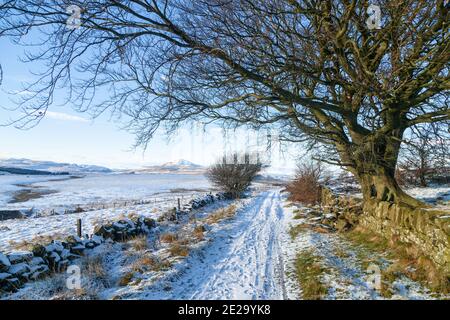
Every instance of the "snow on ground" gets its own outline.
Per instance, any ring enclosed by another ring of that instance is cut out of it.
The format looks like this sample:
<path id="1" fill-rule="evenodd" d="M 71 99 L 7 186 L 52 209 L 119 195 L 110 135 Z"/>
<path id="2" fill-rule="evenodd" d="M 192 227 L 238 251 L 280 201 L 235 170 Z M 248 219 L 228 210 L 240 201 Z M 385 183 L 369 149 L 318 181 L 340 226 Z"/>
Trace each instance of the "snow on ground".
<path id="1" fill-rule="evenodd" d="M 199 211 L 196 218 L 161 226 L 148 237 L 149 248 L 143 251 L 137 251 L 128 244 L 106 244 L 94 252 L 101 257 L 104 270 L 103 281 L 87 279 L 87 286 L 96 292 L 91 298 L 103 299 L 301 299 L 302 289 L 296 277 L 295 262 L 298 253 L 311 249 L 322 259 L 326 272 L 321 280 L 329 290 L 324 299 L 383 299 L 380 293 L 371 288 L 367 282 L 367 270 L 360 258 L 360 248 L 336 233 L 321 233 L 311 230 L 304 230 L 293 239 L 289 232 L 291 227 L 304 222 L 294 211 L 306 209 L 302 207 L 293 207 L 279 190 L 266 185 L 258 188 L 252 197 L 236 201 L 237 211 L 233 218 L 209 225 L 206 239 L 191 245 L 188 258 L 176 258 L 167 269 L 156 271 L 140 271 L 138 278 L 133 278 L 126 285 L 119 285 L 118 281 L 135 267 L 135 262 L 147 254 L 168 260 L 168 248 L 155 240 L 161 232 L 171 231 L 180 234 L 193 228 L 196 220 L 207 216 L 216 209 L 229 203 L 217 203 Z M 99 219 L 111 220 L 123 214 L 136 213 L 156 218 L 160 211 L 150 204 L 113 210 L 109 209 L 75 214 L 0 222 L 0 251 L 9 246 L 8 241 L 32 238 L 36 234 L 49 234 L 61 232 L 74 233 L 76 217 L 82 217 L 87 232 L 91 232 L 94 222 Z M 51 285 L 63 283 L 64 275 L 58 275 L 42 281 L 30 284 L 9 298 L 16 299 L 35 297 L 46 299 L 55 298 Z M 426 288 L 408 278 L 402 277 L 393 282 L 394 299 L 430 299 L 434 297 Z M 373 256 L 380 264 L 389 263 L 383 254 Z"/>
<path id="2" fill-rule="evenodd" d="M 22 219 L 15 219 L 0 221 L 0 252 L 4 252 L 13 249 L 15 244 L 25 241 L 29 241 L 38 236 L 49 236 L 64 237 L 76 234 L 76 227 L 77 219 L 81 218 L 83 226 L 83 233 L 91 234 L 96 224 L 105 221 L 113 220 L 123 215 L 127 215 L 134 212 L 144 216 L 156 218 L 162 213 L 161 210 L 153 205 L 139 205 L 137 206 L 130 206 L 126 208 L 109 209 L 62 215 L 58 215 L 42 217 Z"/>
<path id="3" fill-rule="evenodd" d="M 5 174 L 0 176 L 0 209 L 4 209 L 7 202 L 11 200 L 13 193 L 19 191 L 23 189 L 23 185 L 27 185 L 35 183 L 46 182 L 53 179 L 67 179 L 67 176 L 31 176 L 21 175 Z"/>
<path id="4" fill-rule="evenodd" d="M 0 176 L 0 183 L 3 187 L 0 191 L 0 209 L 33 209 L 62 211 L 79 206 L 101 204 L 131 200 L 144 200 L 148 197 L 173 190 L 194 189 L 198 191 L 206 191 L 211 187 L 204 175 L 164 174 L 94 174 L 79 178 L 60 178 L 56 181 L 54 176 L 29 177 L 23 176 Z M 49 190 L 54 190 L 56 193 L 46 194 L 39 198 L 17 203 L 6 203 L 11 199 L 12 193 L 27 188 L 16 184 L 27 184 L 29 188 Z"/>
<path id="5" fill-rule="evenodd" d="M 450 202 L 450 184 L 445 186 L 432 186 L 424 188 L 417 187 L 413 188 L 409 188 L 405 190 L 408 194 L 423 201 L 428 202 L 432 204 L 441 203 L 445 204 L 446 202 Z"/>
<path id="6" fill-rule="evenodd" d="M 79 206 L 79 203 L 88 203 L 97 200 L 101 207 L 105 205 L 106 209 L 94 210 L 83 212 L 60 215 L 39 216 L 22 219 L 15 219 L 0 221 L 0 251 L 9 250 L 18 242 L 31 240 L 37 236 L 47 236 L 54 235 L 65 236 L 76 233 L 76 220 L 82 218 L 84 233 L 91 233 L 96 223 L 105 220 L 110 220 L 133 212 L 150 217 L 156 217 L 164 211 L 177 205 L 177 198 L 180 198 L 182 206 L 195 196 L 206 194 L 208 184 L 203 176 L 198 175 L 162 174 L 144 174 L 142 175 L 113 175 L 91 176 L 80 179 L 73 179 L 62 181 L 45 181 L 46 177 L 33 177 L 9 176 L 9 180 L 4 180 L 11 184 L 36 182 L 38 186 L 59 188 L 60 192 L 56 194 L 45 195 L 41 198 L 28 201 L 24 203 L 8 204 L 6 209 L 20 208 L 25 206 L 55 209 L 63 203 L 69 207 Z M 108 205 L 107 201 L 118 202 L 132 199 L 149 201 L 144 204 L 131 205 L 122 203 L 115 208 L 112 204 Z"/>
<path id="7" fill-rule="evenodd" d="M 135 294 L 129 294 L 122 293 L 122 297 L 128 299 L 197 299 L 201 300 L 224 299 L 283 299 L 285 295 L 283 281 L 283 272 L 279 239 L 282 228 L 283 212 L 278 191 L 272 191 L 262 193 L 243 206 L 236 214 L 235 218 L 225 223 L 213 233 L 211 241 L 208 245 L 192 254 L 185 263 L 184 267 L 170 277 L 142 289 L 143 293 Z"/>
<path id="8" fill-rule="evenodd" d="M 126 295 L 138 294 L 148 284 L 163 278 L 169 278 L 185 265 L 180 257 L 168 255 L 168 245 L 158 240 L 160 234 L 170 232 L 180 235 L 186 232 L 186 227 L 192 227 L 192 216 L 182 216 L 177 223 L 169 222 L 158 222 L 158 227 L 149 234 L 146 240 L 146 247 L 141 244 L 138 249 L 134 244 L 139 238 L 121 243 L 107 242 L 88 252 L 86 256 L 73 262 L 81 268 L 82 284 L 81 290 L 68 290 L 65 285 L 68 275 L 63 273 L 57 274 L 39 281 L 28 283 L 16 293 L 5 295 L 0 299 L 42 299 L 46 300 L 51 299 L 121 299 Z M 163 267 L 148 271 L 140 276 L 136 268 L 146 267 L 139 262 L 143 259 L 154 257 L 174 268 Z M 198 219 L 206 217 L 212 212 L 229 205 L 230 201 L 225 200 L 208 205 L 197 212 L 193 210 L 193 215 Z M 131 272 L 136 274 L 137 278 L 130 279 L 125 287 L 120 281 Z M 209 245 L 208 239 L 203 239 L 195 246 L 199 248 Z"/>
<path id="9" fill-rule="evenodd" d="M 285 258 L 286 284 L 289 299 L 299 299 L 303 293 L 296 277 L 295 261 L 299 253 L 311 250 L 322 259 L 321 263 L 325 270 L 325 274 L 321 280 L 329 290 L 323 299 L 341 299 L 362 300 L 385 299 L 378 290 L 374 290 L 369 280 L 369 273 L 360 255 L 362 249 L 342 237 L 337 233 L 326 233 L 318 232 L 308 229 L 304 229 L 294 239 L 287 233 L 283 234 L 282 247 Z M 392 284 L 396 293 L 392 294 L 392 299 L 432 299 L 433 297 L 428 289 L 413 281 L 403 276 Z M 307 212 L 307 208 L 301 207 L 285 206 L 286 224 L 285 230 L 306 223 L 304 218 L 295 218 L 298 210 Z M 384 268 L 391 262 L 384 255 L 369 251 L 370 259 L 376 261 L 380 269 Z"/>
<path id="10" fill-rule="evenodd" d="M 450 185 L 433 185 L 426 187 L 403 187 L 404 191 L 411 196 L 428 203 L 434 205 L 447 205 L 450 201 Z M 362 195 L 359 191 L 351 193 L 351 195 L 362 198 Z M 359 186 L 355 185 L 358 189 L 359 189 Z"/>

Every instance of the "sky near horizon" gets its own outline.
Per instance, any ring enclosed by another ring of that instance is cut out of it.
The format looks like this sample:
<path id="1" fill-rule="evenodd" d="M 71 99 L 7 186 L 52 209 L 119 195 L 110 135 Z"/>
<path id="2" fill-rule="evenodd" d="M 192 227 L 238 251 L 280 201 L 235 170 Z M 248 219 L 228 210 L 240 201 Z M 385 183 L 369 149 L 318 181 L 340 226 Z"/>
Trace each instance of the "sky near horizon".
<path id="1" fill-rule="evenodd" d="M 45 117 L 37 126 L 27 130 L 18 129 L 12 126 L 2 125 L 20 116 L 19 112 L 7 109 L 15 108 L 14 99 L 22 93 L 22 82 L 33 80 L 33 75 L 29 72 L 39 70 L 39 65 L 25 64 L 19 60 L 23 57 L 24 49 L 13 44 L 8 40 L 0 38 L 0 61 L 3 71 L 3 82 L 0 88 L 0 158 L 26 158 L 34 160 L 45 160 L 83 164 L 92 164 L 106 166 L 112 168 L 134 168 L 184 159 L 203 165 L 208 165 L 226 152 L 254 150 L 270 155 L 271 163 L 273 167 L 292 169 L 299 154 L 299 150 L 281 150 L 276 142 L 268 143 L 265 132 L 256 133 L 241 129 L 236 132 L 225 132 L 216 126 L 210 126 L 205 129 L 199 125 L 185 126 L 174 136 L 169 138 L 161 131 L 157 132 L 145 151 L 140 147 L 134 148 L 134 135 L 122 129 L 125 124 L 107 114 L 92 120 L 88 114 L 75 112 L 70 105 L 52 105 Z"/>

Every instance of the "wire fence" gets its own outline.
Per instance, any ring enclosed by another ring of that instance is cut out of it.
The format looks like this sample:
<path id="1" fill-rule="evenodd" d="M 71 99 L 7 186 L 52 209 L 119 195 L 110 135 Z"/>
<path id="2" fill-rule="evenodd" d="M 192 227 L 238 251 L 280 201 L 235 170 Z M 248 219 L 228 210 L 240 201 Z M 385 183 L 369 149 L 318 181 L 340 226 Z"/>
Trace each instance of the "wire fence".
<path id="1" fill-rule="evenodd" d="M 33 207 L 19 209 L 26 216 L 31 216 L 35 217 L 42 216 L 46 216 L 62 214 L 68 214 L 101 210 L 114 209 L 146 205 L 153 205 L 157 207 L 163 206 L 169 208 L 178 207 L 179 205 L 183 205 L 203 194 L 207 194 L 207 192 L 192 192 L 192 193 L 155 195 L 146 197 L 142 199 L 129 199 L 109 201 L 105 201 L 89 202 L 81 204 L 75 204 L 55 206 L 50 208 L 37 208 Z"/>

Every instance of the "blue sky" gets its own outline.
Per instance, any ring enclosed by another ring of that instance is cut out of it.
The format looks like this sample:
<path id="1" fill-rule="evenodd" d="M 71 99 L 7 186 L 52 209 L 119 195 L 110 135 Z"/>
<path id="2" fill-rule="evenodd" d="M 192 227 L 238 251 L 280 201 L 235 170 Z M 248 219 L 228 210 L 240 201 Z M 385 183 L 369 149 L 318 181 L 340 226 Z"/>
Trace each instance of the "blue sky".
<path id="1" fill-rule="evenodd" d="M 105 114 L 98 118 L 92 119 L 86 114 L 74 112 L 70 105 L 54 105 L 49 110 L 45 118 L 36 126 L 28 130 L 22 130 L 9 126 L 0 126 L 0 158 L 26 158 L 38 160 L 49 160 L 53 161 L 103 165 L 116 168 L 131 168 L 183 159 L 204 165 L 208 165 L 225 151 L 244 150 L 255 141 L 255 134 L 242 131 L 228 133 L 228 138 L 224 139 L 221 128 L 209 127 L 206 132 L 199 126 L 183 127 L 177 135 L 168 140 L 163 132 L 159 132 L 150 143 L 145 151 L 141 148 L 133 149 L 134 137 L 131 133 L 120 129 L 123 124 L 111 119 L 109 115 Z M 0 125 L 20 116 L 17 111 L 3 110 L 15 106 L 14 101 L 15 95 L 20 94 L 22 81 L 29 81 L 33 79 L 30 71 L 38 71 L 40 66 L 36 64 L 25 64 L 18 59 L 23 55 L 24 49 L 14 45 L 5 39 L 0 39 L 0 60 L 3 70 L 3 83 L 0 89 Z M 280 152 L 274 143 L 271 155 L 273 165 L 279 167 L 293 167 L 297 151 L 288 154 Z M 258 139 L 259 149 L 264 151 L 267 144 L 264 140 L 263 132 Z"/>

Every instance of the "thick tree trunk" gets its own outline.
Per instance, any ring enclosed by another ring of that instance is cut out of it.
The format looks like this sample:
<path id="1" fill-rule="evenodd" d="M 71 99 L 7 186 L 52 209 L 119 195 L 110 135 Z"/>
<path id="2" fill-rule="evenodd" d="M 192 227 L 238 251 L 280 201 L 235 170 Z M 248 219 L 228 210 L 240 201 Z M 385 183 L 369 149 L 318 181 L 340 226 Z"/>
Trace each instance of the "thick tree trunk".
<path id="1" fill-rule="evenodd" d="M 424 206 L 424 203 L 408 195 L 400 188 L 393 175 L 381 168 L 377 173 L 373 174 L 363 173 L 357 176 L 361 186 L 364 200 L 386 201 L 410 206 L 411 207 L 420 207 Z"/>
<path id="2" fill-rule="evenodd" d="M 372 200 L 381 201 L 386 201 L 406 205 L 413 207 L 421 207 L 426 205 L 424 203 L 406 194 L 399 186 L 394 177 L 400 146 L 401 137 L 403 132 L 398 131 L 396 132 L 386 133 L 368 136 L 354 136 L 353 143 L 349 146 L 338 145 L 337 147 L 343 162 L 350 164 L 349 169 L 355 175 L 359 182 L 362 190 L 364 201 Z"/>

